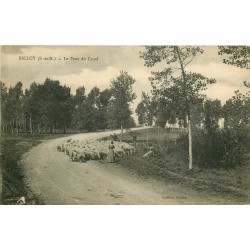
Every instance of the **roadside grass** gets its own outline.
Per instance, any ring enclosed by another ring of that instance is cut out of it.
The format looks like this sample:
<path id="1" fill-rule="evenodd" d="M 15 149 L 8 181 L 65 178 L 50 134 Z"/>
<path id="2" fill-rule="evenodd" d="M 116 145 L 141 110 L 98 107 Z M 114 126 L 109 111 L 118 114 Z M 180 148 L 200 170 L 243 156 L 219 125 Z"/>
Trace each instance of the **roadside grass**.
<path id="1" fill-rule="evenodd" d="M 242 168 L 237 168 L 228 170 L 212 168 L 214 169 L 201 168 L 194 164 L 193 169 L 188 171 L 188 154 L 179 148 L 175 141 L 181 131 L 170 132 L 161 128 L 158 135 L 158 128 L 150 128 L 149 130 L 145 129 L 135 132 L 137 136 L 136 150 L 136 154 L 132 156 L 124 156 L 123 158 L 117 159 L 117 163 L 129 169 L 135 173 L 144 176 L 144 178 L 151 176 L 169 183 L 177 184 L 187 189 L 191 189 L 203 194 L 205 197 L 212 196 L 220 197 L 225 200 L 228 200 L 228 203 L 233 204 L 249 204 L 250 202 L 249 196 L 250 184 L 250 171 L 249 166 Z M 146 139 L 148 133 L 149 142 L 156 148 L 156 155 L 144 158 L 143 156 L 149 149 Z M 132 131 L 123 135 L 123 141 L 130 143 L 133 143 L 133 137 L 134 132 Z"/>
<path id="2" fill-rule="evenodd" d="M 26 183 L 25 174 L 20 163 L 20 160 L 23 154 L 30 150 L 33 147 L 45 140 L 56 138 L 64 136 L 68 136 L 68 134 L 27 134 L 23 133 L 15 134 L 8 134 L 2 133 L 0 143 L 0 162 L 2 170 L 2 189 L 1 204 L 17 204 L 18 199 L 24 195 L 26 199 L 26 204 L 44 204 L 42 198 L 35 196 Z"/>

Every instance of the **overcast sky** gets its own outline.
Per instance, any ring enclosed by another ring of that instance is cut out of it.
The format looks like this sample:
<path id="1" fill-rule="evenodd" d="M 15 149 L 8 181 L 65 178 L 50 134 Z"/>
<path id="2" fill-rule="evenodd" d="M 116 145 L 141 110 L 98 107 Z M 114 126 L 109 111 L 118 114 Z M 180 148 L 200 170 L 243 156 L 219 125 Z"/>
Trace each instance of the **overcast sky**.
<path id="1" fill-rule="evenodd" d="M 148 78 L 153 68 L 148 68 L 144 66 L 144 61 L 139 56 L 139 52 L 144 50 L 144 46 L 4 46 L 2 49 L 2 66 L 1 79 L 8 87 L 13 86 L 20 80 L 23 84 L 24 89 L 29 87 L 32 82 L 43 83 L 46 78 L 49 78 L 60 81 L 62 85 L 66 85 L 71 87 L 71 93 L 75 95 L 75 90 L 80 86 L 85 86 L 87 94 L 93 86 L 97 86 L 102 90 L 109 87 L 111 79 L 119 75 L 120 70 L 127 71 L 136 81 L 133 88 L 136 93 L 138 98 L 134 101 L 132 108 L 135 110 L 137 104 L 139 103 L 142 91 L 150 92 L 151 86 Z M 214 99 L 217 98 L 224 102 L 233 95 L 235 90 L 247 91 L 242 82 L 246 80 L 250 81 L 250 70 L 242 69 L 236 67 L 223 64 L 222 61 L 223 57 L 219 56 L 217 46 L 206 46 L 202 55 L 198 56 L 187 69 L 189 71 L 198 72 L 207 77 L 215 78 L 218 82 L 206 90 L 207 97 Z M 39 56 L 43 57 L 55 57 L 56 61 L 44 60 L 38 60 Z M 35 60 L 22 60 L 22 57 L 30 57 L 35 56 Z M 64 56 L 70 59 L 68 61 L 64 60 Z M 80 59 L 72 61 L 72 57 Z M 98 57 L 97 61 L 91 60 Z"/>

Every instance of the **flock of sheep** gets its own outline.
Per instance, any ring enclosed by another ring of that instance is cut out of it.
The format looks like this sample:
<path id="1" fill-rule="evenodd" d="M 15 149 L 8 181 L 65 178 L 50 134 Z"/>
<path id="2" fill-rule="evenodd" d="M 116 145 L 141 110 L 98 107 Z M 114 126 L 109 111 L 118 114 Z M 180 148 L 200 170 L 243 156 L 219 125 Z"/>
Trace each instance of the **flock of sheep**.
<path id="1" fill-rule="evenodd" d="M 107 159 L 109 152 L 109 146 L 111 143 L 110 139 L 106 141 L 86 140 L 75 140 L 70 139 L 63 141 L 63 143 L 58 145 L 57 146 L 57 150 L 65 153 L 65 155 L 68 155 L 72 161 L 83 162 L 85 162 L 89 160 L 94 160 Z M 135 153 L 135 147 L 127 143 L 123 142 L 114 141 L 114 147 L 115 145 L 114 153 L 116 158 L 121 157 L 124 155 L 131 155 Z"/>

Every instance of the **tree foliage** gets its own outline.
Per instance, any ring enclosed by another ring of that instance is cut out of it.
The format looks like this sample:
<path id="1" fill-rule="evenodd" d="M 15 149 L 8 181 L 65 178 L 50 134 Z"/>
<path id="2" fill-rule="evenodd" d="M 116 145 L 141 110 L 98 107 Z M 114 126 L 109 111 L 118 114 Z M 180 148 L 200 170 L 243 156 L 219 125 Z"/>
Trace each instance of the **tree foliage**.
<path id="1" fill-rule="evenodd" d="M 223 108 L 224 115 L 225 119 L 225 128 L 232 129 L 236 129 L 237 127 L 244 126 L 248 126 L 250 123 L 250 97 L 249 92 L 245 95 L 239 92 L 240 91 L 235 91 L 235 95 L 231 98 L 227 100 Z"/>
<path id="2" fill-rule="evenodd" d="M 87 95 L 84 86 L 80 86 L 77 90 L 75 95 L 71 95 L 71 89 L 65 85 L 61 85 L 59 81 L 47 78 L 42 84 L 34 82 L 23 93 L 22 83 L 18 82 L 14 87 L 9 87 L 9 90 L 1 81 L 1 120 L 2 130 L 6 132 L 20 132 L 65 133 L 69 131 L 81 132 L 86 131 L 95 131 L 101 129 L 106 129 L 110 124 L 111 119 L 108 120 L 112 114 L 112 120 L 117 122 L 116 127 L 122 122 L 126 126 L 130 127 L 135 125 L 131 116 L 132 112 L 129 105 L 135 97 L 135 95 L 132 90 L 132 85 L 135 80 L 129 76 L 127 72 L 123 72 L 116 80 L 112 79 L 111 87 L 101 91 L 98 87 L 93 87 Z M 113 103 L 114 111 L 110 110 L 108 111 L 108 107 L 111 108 Z"/>
<path id="3" fill-rule="evenodd" d="M 131 111 L 130 105 L 136 97 L 135 93 L 133 91 L 132 87 L 135 81 L 135 79 L 130 76 L 127 72 L 121 71 L 119 76 L 115 79 L 111 80 L 110 90 L 111 96 L 111 98 L 108 104 L 107 110 L 108 126 L 111 128 L 120 128 L 121 126 L 124 128 L 128 128 L 134 126 L 134 121 L 131 115 L 132 115 L 132 109 Z"/>
<path id="4" fill-rule="evenodd" d="M 0 96 L 1 100 L 0 98 L 1 104 L 1 121 L 3 120 L 7 120 L 7 116 L 8 114 L 6 106 L 7 105 L 8 95 L 8 90 L 4 83 L 1 80 L 0 82 Z"/>
<path id="5" fill-rule="evenodd" d="M 18 82 L 14 87 L 10 87 L 8 91 L 9 92 L 7 92 L 4 84 L 2 82 L 1 91 L 4 90 L 3 94 L 1 94 L 1 98 L 3 98 L 3 106 L 4 110 L 2 110 L 4 121 L 7 121 L 9 129 L 13 132 L 16 130 L 19 131 L 20 127 L 19 122 L 22 118 L 22 111 L 21 113 L 22 108 L 23 92 L 22 87 L 22 83 Z"/>
<path id="6" fill-rule="evenodd" d="M 189 169 L 192 169 L 192 130 L 191 123 L 192 125 L 191 108 L 192 106 L 201 99 L 199 92 L 205 89 L 207 85 L 215 82 L 215 79 L 209 79 L 197 73 L 187 72 L 186 68 L 194 59 L 198 55 L 203 53 L 203 50 L 197 46 L 146 46 L 145 51 L 141 52 L 141 56 L 144 60 L 147 67 L 152 67 L 159 63 L 164 63 L 163 70 L 153 71 L 150 79 L 153 89 L 154 100 L 158 107 L 157 118 L 158 124 L 162 123 L 161 126 L 165 126 L 166 121 L 168 118 L 171 122 L 177 119 L 185 125 L 188 124 L 188 134 L 189 142 L 188 146 L 189 150 Z M 165 112 L 162 112 L 162 107 L 164 111 L 164 107 L 166 107 Z M 187 116 L 188 123 L 185 121 Z"/>
<path id="7" fill-rule="evenodd" d="M 46 79 L 43 85 L 38 85 L 38 93 L 40 100 L 39 100 L 42 104 L 40 107 L 40 114 L 47 118 L 47 123 L 43 124 L 44 126 L 49 128 L 52 133 L 53 127 L 63 128 L 70 125 L 71 115 L 71 92 L 69 87 L 64 86 L 60 85 L 59 81 L 52 80 L 50 79 Z"/>
<path id="8" fill-rule="evenodd" d="M 218 46 L 219 50 L 218 54 L 226 56 L 228 58 L 224 58 L 223 61 L 226 64 L 231 65 L 242 68 L 249 69 L 250 69 L 250 46 Z"/>
<path id="9" fill-rule="evenodd" d="M 141 102 L 137 105 L 137 107 L 135 111 L 138 117 L 138 120 L 139 124 L 146 124 L 150 126 L 153 124 L 153 120 L 154 114 L 155 112 L 153 104 L 152 106 L 152 101 L 148 94 L 147 94 L 144 92 L 142 92 L 142 98 Z"/>
<path id="10" fill-rule="evenodd" d="M 154 97 L 154 101 L 159 104 L 160 110 L 165 109 L 165 112 L 161 112 L 165 119 L 162 116 L 162 120 L 172 122 L 178 120 L 185 122 L 187 114 L 190 114 L 190 109 L 201 97 L 199 92 L 206 89 L 207 85 L 215 83 L 215 79 L 210 79 L 198 73 L 188 72 L 185 70 L 186 66 L 190 64 L 196 56 L 203 53 L 203 51 L 200 47 L 184 46 L 146 46 L 146 51 L 141 52 L 141 56 L 144 60 L 147 67 L 152 67 L 159 63 L 164 63 L 165 67 L 159 71 L 153 71 L 152 75 L 149 79 L 153 88 L 152 92 Z"/>

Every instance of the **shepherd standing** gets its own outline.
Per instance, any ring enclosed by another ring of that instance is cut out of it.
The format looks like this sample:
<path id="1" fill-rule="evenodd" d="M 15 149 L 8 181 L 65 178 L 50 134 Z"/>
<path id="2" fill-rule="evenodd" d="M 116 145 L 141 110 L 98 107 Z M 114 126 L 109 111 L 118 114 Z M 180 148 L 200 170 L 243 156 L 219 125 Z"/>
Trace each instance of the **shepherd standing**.
<path id="1" fill-rule="evenodd" d="M 114 150 L 115 146 L 113 145 L 114 143 L 112 140 L 110 146 L 109 144 L 109 149 L 108 162 L 110 163 L 114 163 L 115 161 Z"/>

